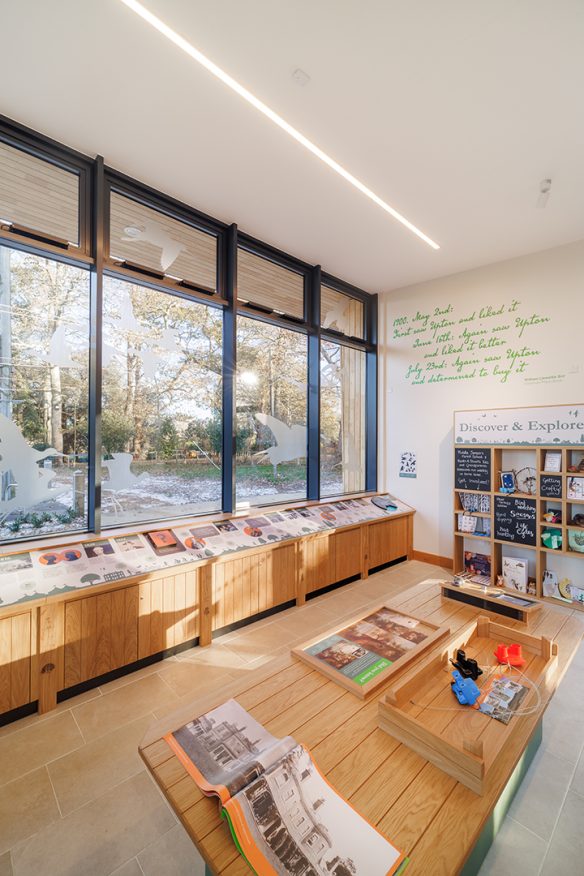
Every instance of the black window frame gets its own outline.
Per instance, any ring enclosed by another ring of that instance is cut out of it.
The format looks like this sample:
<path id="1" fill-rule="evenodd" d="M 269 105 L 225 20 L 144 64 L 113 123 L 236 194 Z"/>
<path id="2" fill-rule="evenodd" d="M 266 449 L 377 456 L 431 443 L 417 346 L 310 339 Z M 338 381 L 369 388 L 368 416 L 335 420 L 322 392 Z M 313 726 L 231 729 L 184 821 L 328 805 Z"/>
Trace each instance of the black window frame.
<path id="1" fill-rule="evenodd" d="M 222 513 L 234 513 L 236 501 L 235 468 L 235 399 L 237 319 L 238 314 L 306 334 L 308 366 L 307 415 L 307 501 L 319 501 L 320 497 L 320 347 L 322 339 L 364 350 L 366 357 L 366 463 L 365 493 L 377 490 L 377 397 L 378 375 L 377 325 L 378 303 L 377 297 L 273 246 L 240 231 L 235 223 L 227 224 L 106 165 L 102 156 L 90 158 L 20 124 L 0 115 L 0 139 L 14 147 L 79 175 L 79 246 L 64 246 L 44 234 L 25 234 L 0 226 L 0 244 L 90 269 L 90 344 L 88 509 L 87 534 L 101 533 L 101 360 L 103 277 L 111 276 L 223 310 L 223 392 Z M 170 218 L 217 237 L 217 288 L 214 294 L 134 265 L 125 265 L 109 257 L 109 199 L 112 190 Z M 303 276 L 304 302 L 302 319 L 237 302 L 237 259 L 238 247 Z M 320 324 L 320 296 L 321 284 L 363 303 L 364 339 L 349 337 L 338 331 L 322 328 Z M 55 538 L 57 533 L 34 538 Z"/>

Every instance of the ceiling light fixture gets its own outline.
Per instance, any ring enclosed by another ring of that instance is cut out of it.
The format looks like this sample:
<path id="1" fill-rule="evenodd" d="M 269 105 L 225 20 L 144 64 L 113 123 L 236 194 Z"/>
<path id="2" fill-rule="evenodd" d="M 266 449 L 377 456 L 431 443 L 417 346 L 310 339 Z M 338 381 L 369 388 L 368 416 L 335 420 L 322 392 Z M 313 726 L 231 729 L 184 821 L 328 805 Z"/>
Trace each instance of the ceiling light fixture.
<path id="1" fill-rule="evenodd" d="M 217 65 L 136 0 L 120 0 L 124 4 L 227 86 L 269 119 L 358 190 L 436 251 L 440 248 L 438 244 L 376 194 L 331 157 Z"/>

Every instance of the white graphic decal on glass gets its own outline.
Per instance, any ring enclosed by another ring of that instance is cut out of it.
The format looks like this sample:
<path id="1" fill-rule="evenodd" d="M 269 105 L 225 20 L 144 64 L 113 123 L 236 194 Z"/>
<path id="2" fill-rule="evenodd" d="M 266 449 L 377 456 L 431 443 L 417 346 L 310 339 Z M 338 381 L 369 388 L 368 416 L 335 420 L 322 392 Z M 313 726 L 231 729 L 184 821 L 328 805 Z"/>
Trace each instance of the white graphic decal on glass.
<path id="1" fill-rule="evenodd" d="M 122 241 L 131 243 L 136 242 L 148 243 L 161 249 L 160 263 L 163 273 L 174 263 L 182 251 L 185 250 L 185 246 L 172 238 L 169 233 L 153 221 L 146 221 L 139 226 L 129 226 L 124 229 L 127 236 L 121 238 Z"/>
<path id="2" fill-rule="evenodd" d="M 347 312 L 349 307 L 350 301 L 346 299 L 339 298 L 334 307 L 329 308 L 326 312 L 322 321 L 322 328 L 331 328 L 336 325 L 337 330 L 350 335 Z"/>
<path id="3" fill-rule="evenodd" d="M 130 489 L 136 486 L 140 480 L 149 477 L 145 472 L 137 476 L 131 471 L 130 467 L 133 460 L 133 454 L 128 452 L 123 453 L 119 452 L 110 454 L 112 458 L 103 459 L 102 462 L 104 467 L 108 469 L 109 477 L 107 484 L 107 488 L 115 490 L 125 490 Z"/>
<path id="4" fill-rule="evenodd" d="M 54 488 L 51 483 L 54 479 L 54 474 L 51 468 L 40 468 L 38 462 L 64 455 L 51 447 L 38 451 L 29 446 L 17 425 L 0 413 L 0 468 L 2 488 L 0 495 L 0 507 L 3 512 L 18 508 L 28 508 L 46 500 L 54 499 L 69 488 Z"/>
<path id="5" fill-rule="evenodd" d="M 306 446 L 307 434 L 305 426 L 295 425 L 290 427 L 271 415 L 260 413 L 255 413 L 256 419 L 271 431 L 276 441 L 276 445 L 253 455 L 257 456 L 267 456 L 274 469 L 274 476 L 277 472 L 277 465 L 280 463 L 306 457 L 307 450 Z"/>

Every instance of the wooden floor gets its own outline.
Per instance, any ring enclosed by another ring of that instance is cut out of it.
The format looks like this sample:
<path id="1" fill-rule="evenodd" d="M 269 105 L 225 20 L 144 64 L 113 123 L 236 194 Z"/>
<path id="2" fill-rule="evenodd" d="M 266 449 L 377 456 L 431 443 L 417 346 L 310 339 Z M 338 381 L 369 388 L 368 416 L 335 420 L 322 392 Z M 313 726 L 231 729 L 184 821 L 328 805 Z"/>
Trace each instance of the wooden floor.
<path id="1" fill-rule="evenodd" d="M 236 850 L 225 824 L 219 819 L 217 803 L 204 797 L 160 736 L 232 696 L 275 736 L 293 735 L 297 741 L 309 747 L 318 766 L 337 790 L 411 858 L 407 876 L 454 876 L 463 865 L 506 782 L 510 765 L 516 763 L 540 715 L 524 716 L 522 731 L 511 743 L 509 753 L 494 766 L 487 794 L 478 796 L 377 728 L 378 701 L 383 687 L 365 702 L 288 655 L 215 692 L 201 697 L 153 725 L 144 738 L 141 748 L 145 761 L 204 858 L 211 863 L 214 872 L 231 876 L 249 874 L 249 869 Z M 479 614 L 479 610 L 442 599 L 437 581 L 424 581 L 391 598 L 391 605 L 437 624 L 447 624 L 454 634 Z M 583 637 L 584 625 L 582 614 L 545 605 L 528 631 L 555 639 L 559 646 L 559 666 L 553 685 L 559 683 Z M 506 625 L 525 629 L 517 622 L 506 620 Z M 544 700 L 552 694 L 551 687 L 544 689 Z M 369 604 L 379 604 L 379 593 Z"/>

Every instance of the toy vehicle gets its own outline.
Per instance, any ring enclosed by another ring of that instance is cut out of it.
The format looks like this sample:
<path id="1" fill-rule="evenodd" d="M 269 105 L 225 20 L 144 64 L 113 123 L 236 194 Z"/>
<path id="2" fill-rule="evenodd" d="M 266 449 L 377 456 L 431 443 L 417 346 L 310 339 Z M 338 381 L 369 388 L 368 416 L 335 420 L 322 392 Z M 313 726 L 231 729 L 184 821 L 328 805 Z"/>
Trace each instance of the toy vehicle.
<path id="1" fill-rule="evenodd" d="M 463 705 L 474 705 L 480 694 L 480 690 L 471 678 L 463 678 L 458 670 L 454 670 L 452 674 L 453 678 L 451 685 L 452 690 L 457 698 L 459 703 Z"/>

